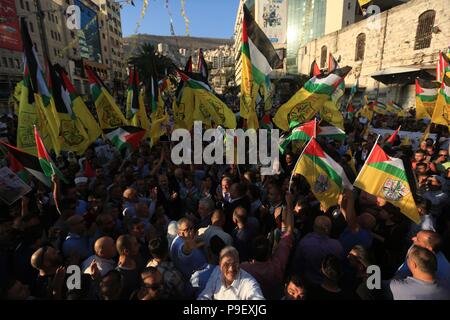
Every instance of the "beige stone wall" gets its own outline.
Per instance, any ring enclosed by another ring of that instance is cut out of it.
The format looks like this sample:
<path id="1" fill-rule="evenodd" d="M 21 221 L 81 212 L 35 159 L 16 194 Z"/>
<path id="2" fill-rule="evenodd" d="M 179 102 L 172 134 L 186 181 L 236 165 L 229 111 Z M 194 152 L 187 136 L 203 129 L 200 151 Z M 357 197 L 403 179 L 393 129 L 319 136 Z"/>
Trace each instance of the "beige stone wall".
<path id="1" fill-rule="evenodd" d="M 354 67 L 346 79 L 347 86 L 354 84 L 358 75 L 360 87 L 365 88 L 369 96 L 375 96 L 378 90 L 380 100 L 384 101 L 395 100 L 407 107 L 414 105 L 414 91 L 410 86 L 402 87 L 392 86 L 388 87 L 374 80 L 371 76 L 374 72 L 388 68 L 405 66 L 426 68 L 433 72 L 438 58 L 438 52 L 450 45 L 450 7 L 447 1 L 435 0 L 413 0 L 407 3 L 384 12 L 374 17 L 374 24 L 368 19 L 361 21 L 343 29 L 326 35 L 309 43 L 304 47 L 299 49 L 299 73 L 309 74 L 311 64 L 314 59 L 320 64 L 321 50 L 322 46 L 327 46 L 328 53 L 332 52 L 335 58 L 341 58 L 340 66 L 348 65 Z M 420 14 L 431 9 L 437 11 L 434 26 L 438 26 L 441 32 L 433 33 L 430 48 L 414 50 L 417 25 Z M 366 33 L 365 55 L 363 61 L 355 61 L 356 45 L 356 38 L 361 33 Z"/>

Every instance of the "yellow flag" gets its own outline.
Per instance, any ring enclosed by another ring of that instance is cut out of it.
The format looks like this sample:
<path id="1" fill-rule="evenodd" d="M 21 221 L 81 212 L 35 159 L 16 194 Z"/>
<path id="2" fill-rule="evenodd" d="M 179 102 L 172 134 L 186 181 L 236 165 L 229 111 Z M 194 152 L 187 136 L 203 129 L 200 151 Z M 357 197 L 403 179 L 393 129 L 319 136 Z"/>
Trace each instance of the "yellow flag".
<path id="1" fill-rule="evenodd" d="M 285 131 L 289 131 L 289 123 L 292 121 L 296 121 L 302 123 L 312 119 L 321 106 L 329 97 L 328 95 L 320 94 L 315 94 L 308 91 L 302 88 L 287 102 L 280 107 L 274 117 L 273 122 L 280 128 Z"/>
<path id="2" fill-rule="evenodd" d="M 194 93 L 194 89 L 187 86 L 185 86 L 182 90 L 181 94 L 181 98 L 178 104 L 175 100 L 173 104 L 174 118 L 174 129 L 183 128 L 189 130 L 193 127 L 193 119 L 195 107 Z"/>
<path id="3" fill-rule="evenodd" d="M 104 88 L 100 88 L 101 92 L 99 96 L 95 100 L 95 105 L 99 120 L 100 127 L 103 129 L 119 127 L 120 126 L 124 126 L 128 124 L 128 122 L 118 106 L 111 95 Z"/>
<path id="4" fill-rule="evenodd" d="M 37 156 L 37 150 L 34 135 L 33 125 L 36 125 L 41 131 L 42 138 L 47 146 L 49 146 L 49 137 L 48 133 L 45 129 L 45 118 L 36 104 L 29 104 L 28 99 L 29 88 L 26 85 L 22 86 L 19 106 L 18 115 L 17 142 L 18 148 L 24 151 Z"/>
<path id="5" fill-rule="evenodd" d="M 211 120 L 217 125 L 227 128 L 232 129 L 236 128 L 236 118 L 234 114 L 230 108 L 222 101 L 216 96 L 212 93 L 204 89 L 195 89 L 194 91 L 196 107 L 195 120 L 200 120 L 205 123 L 209 124 Z"/>
<path id="6" fill-rule="evenodd" d="M 102 132 L 98 123 L 92 114 L 89 110 L 82 98 L 79 96 L 73 100 L 73 110 L 82 124 L 86 130 L 88 137 L 89 144 L 91 144 L 96 141 L 96 140 L 102 133 Z"/>
<path id="7" fill-rule="evenodd" d="M 344 130 L 344 120 L 342 114 L 339 110 L 337 106 L 332 100 L 329 100 L 325 102 L 320 110 L 320 117 L 327 122 L 343 130 Z"/>
<path id="8" fill-rule="evenodd" d="M 435 108 L 431 119 L 433 123 L 442 125 L 450 127 L 450 115 L 449 117 L 450 111 L 450 72 L 445 73 L 443 81 L 440 89 L 438 95 Z"/>

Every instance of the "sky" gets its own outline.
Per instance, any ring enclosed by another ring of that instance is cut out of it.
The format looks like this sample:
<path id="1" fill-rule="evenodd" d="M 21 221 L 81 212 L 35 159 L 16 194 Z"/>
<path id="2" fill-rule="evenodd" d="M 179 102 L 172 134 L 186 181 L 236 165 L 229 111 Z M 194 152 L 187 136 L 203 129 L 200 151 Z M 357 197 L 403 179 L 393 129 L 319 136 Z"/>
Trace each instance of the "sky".
<path id="1" fill-rule="evenodd" d="M 185 0 L 185 9 L 187 18 L 190 20 L 189 27 L 189 35 L 195 37 L 231 38 L 233 35 L 237 11 L 239 4 L 239 0 Z M 157 35 L 171 35 L 169 14 L 165 6 L 166 2 L 169 4 L 169 8 L 172 14 L 175 35 L 186 35 L 186 26 L 181 11 L 181 0 L 148 0 L 148 5 L 146 13 L 141 23 L 138 33 L 143 33 Z M 124 5 L 121 11 L 122 29 L 123 36 L 127 36 L 135 34 L 137 23 L 140 17 L 143 4 L 143 0 L 134 0 L 135 6 L 129 5 Z"/>

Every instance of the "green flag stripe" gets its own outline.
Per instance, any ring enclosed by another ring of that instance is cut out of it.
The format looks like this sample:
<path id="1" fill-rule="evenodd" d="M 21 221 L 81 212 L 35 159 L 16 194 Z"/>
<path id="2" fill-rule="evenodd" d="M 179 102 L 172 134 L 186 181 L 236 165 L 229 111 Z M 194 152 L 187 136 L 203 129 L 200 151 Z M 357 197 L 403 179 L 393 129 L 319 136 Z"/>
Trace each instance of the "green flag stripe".
<path id="1" fill-rule="evenodd" d="M 307 157 L 316 164 L 320 167 L 321 167 L 341 190 L 343 186 L 343 182 L 341 176 L 329 165 L 323 160 L 319 157 L 306 154 L 302 155 Z"/>
<path id="2" fill-rule="evenodd" d="M 305 83 L 304 88 L 305 89 L 310 92 L 313 93 L 330 95 L 334 92 L 336 88 L 332 86 L 327 85 L 323 83 L 320 83 L 318 84 L 311 81 L 309 81 Z"/>
<path id="3" fill-rule="evenodd" d="M 404 181 L 408 182 L 408 180 L 405 171 L 397 167 L 385 162 L 378 162 L 374 163 L 371 163 L 367 165 L 370 166 L 394 176 Z"/>

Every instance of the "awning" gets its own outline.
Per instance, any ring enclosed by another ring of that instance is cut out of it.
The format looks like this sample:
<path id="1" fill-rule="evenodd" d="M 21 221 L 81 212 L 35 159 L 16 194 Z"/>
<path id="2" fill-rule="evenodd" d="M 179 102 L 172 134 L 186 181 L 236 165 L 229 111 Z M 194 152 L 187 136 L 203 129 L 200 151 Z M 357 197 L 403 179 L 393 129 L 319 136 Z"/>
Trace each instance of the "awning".
<path id="1" fill-rule="evenodd" d="M 417 77 L 423 79 L 432 80 L 436 78 L 422 68 L 406 67 L 392 67 L 376 72 L 371 75 L 372 78 L 385 84 L 402 84 L 400 85 L 414 84 Z"/>

